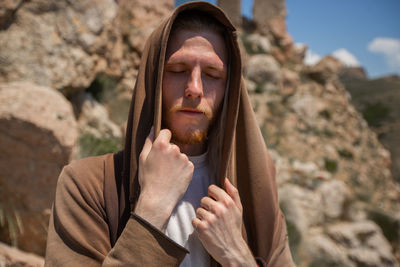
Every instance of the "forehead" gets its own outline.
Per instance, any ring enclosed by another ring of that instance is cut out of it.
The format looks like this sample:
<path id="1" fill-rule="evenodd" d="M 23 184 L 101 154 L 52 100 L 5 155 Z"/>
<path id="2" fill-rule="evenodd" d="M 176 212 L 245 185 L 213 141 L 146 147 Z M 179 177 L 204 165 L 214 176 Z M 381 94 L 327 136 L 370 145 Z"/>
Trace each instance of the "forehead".
<path id="1" fill-rule="evenodd" d="M 180 29 L 182 30 L 177 30 L 173 33 L 171 35 L 168 41 L 167 51 L 166 56 L 167 61 L 175 52 L 185 50 L 189 50 L 195 47 L 198 49 L 208 50 L 208 51 L 212 50 L 225 64 L 228 58 L 228 54 L 226 44 L 224 38 L 219 34 L 210 30 L 192 30 Z"/>

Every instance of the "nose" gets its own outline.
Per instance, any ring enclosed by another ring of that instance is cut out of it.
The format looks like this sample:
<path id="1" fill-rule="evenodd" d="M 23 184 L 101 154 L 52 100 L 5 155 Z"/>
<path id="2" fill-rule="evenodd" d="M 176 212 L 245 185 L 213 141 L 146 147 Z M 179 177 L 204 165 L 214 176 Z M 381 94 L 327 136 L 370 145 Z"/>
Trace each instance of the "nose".
<path id="1" fill-rule="evenodd" d="M 201 73 L 201 69 L 198 65 L 196 67 L 192 69 L 185 91 L 185 97 L 194 99 L 203 97 L 203 87 Z"/>

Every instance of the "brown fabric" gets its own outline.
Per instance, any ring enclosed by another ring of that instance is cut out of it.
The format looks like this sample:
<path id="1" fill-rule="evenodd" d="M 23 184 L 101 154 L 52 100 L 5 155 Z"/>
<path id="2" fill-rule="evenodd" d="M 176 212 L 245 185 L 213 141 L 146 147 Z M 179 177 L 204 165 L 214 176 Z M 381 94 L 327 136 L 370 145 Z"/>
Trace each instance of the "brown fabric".
<path id="1" fill-rule="evenodd" d="M 186 249 L 178 245 L 156 229 L 136 216 L 130 216 L 117 242 L 112 246 L 110 231 L 109 217 L 107 215 L 104 193 L 105 178 L 105 174 L 107 165 L 114 162 L 112 153 L 104 156 L 89 158 L 74 162 L 64 168 L 58 180 L 55 200 L 49 226 L 45 264 L 47 266 L 163 266 L 178 266 L 187 253 Z M 113 194 L 117 197 L 117 190 Z"/>
<path id="2" fill-rule="evenodd" d="M 219 142 L 220 148 L 214 147 L 208 148 L 223 151 L 219 159 L 217 185 L 222 186 L 224 177 L 228 177 L 238 188 L 244 208 L 244 225 L 243 234 L 259 264 L 271 266 L 293 266 L 287 240 L 286 225 L 278 204 L 274 165 L 270 158 L 252 110 L 244 83 L 239 48 L 236 37 L 236 31 L 230 21 L 220 9 L 206 2 L 190 2 L 179 7 L 151 34 L 144 48 L 128 119 L 125 148 L 123 154 L 109 155 L 82 160 L 67 166 L 60 175 L 49 231 L 46 259 L 47 266 L 75 265 L 84 263 L 90 266 L 103 265 L 142 265 L 146 266 L 177 265 L 181 262 L 187 251 L 139 218 L 130 215 L 137 200 L 140 190 L 137 177 L 138 159 L 146 137 L 154 124 L 156 136 L 161 127 L 162 78 L 166 49 L 170 30 L 174 20 L 181 12 L 191 9 L 201 10 L 214 17 L 225 26 L 230 60 L 229 90 L 227 95 L 226 108 L 227 112 L 223 142 Z M 212 261 L 213 267 L 217 263 Z"/>

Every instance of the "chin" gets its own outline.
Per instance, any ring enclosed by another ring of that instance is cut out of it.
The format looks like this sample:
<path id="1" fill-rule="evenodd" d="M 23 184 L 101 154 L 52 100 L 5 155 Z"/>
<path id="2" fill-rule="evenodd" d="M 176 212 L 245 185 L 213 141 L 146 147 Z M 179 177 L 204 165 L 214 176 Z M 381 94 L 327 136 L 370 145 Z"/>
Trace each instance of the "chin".
<path id="1" fill-rule="evenodd" d="M 172 139 L 177 142 L 183 144 L 188 144 L 188 145 L 192 144 L 196 144 L 203 143 L 205 140 L 207 135 L 208 129 L 198 129 L 200 128 L 193 129 L 189 127 L 190 128 L 182 129 L 183 128 L 177 129 L 171 129 L 172 135 Z"/>

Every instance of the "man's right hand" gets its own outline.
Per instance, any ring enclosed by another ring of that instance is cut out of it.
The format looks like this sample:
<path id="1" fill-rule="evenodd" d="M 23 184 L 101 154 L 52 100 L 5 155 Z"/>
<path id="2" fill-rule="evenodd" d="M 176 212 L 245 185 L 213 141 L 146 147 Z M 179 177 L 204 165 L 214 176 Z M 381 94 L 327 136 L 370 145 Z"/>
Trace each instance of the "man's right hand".
<path id="1" fill-rule="evenodd" d="M 164 232 L 169 218 L 178 201 L 183 197 L 191 180 L 193 175 L 194 167 L 185 154 L 181 153 L 179 147 L 170 143 L 171 137 L 171 132 L 167 129 L 162 129 L 153 143 L 154 135 L 152 130 L 146 140 L 139 158 L 139 183 L 141 187 L 141 192 L 134 211 L 136 214 Z"/>

